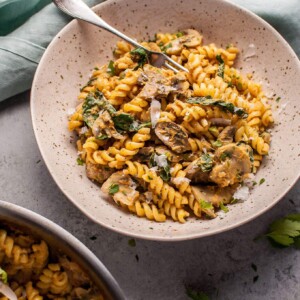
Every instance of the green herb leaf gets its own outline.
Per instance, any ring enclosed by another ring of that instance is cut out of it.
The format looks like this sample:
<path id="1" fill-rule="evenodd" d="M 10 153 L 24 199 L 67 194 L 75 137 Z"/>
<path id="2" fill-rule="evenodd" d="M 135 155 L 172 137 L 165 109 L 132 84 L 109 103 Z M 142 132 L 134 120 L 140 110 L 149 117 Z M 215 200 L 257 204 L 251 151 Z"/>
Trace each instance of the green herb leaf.
<path id="1" fill-rule="evenodd" d="M 228 152 L 224 151 L 220 156 L 220 160 L 223 161 L 225 161 L 227 157 L 230 158 L 232 157 L 232 153 L 230 152 Z"/>
<path id="2" fill-rule="evenodd" d="M 259 182 L 259 185 L 263 184 L 265 181 L 264 177 L 263 179 L 262 177 Z"/>
<path id="3" fill-rule="evenodd" d="M 82 166 L 83 164 L 84 166 L 84 161 L 80 158 L 78 157 L 76 161 L 77 161 L 77 164 Z"/>
<path id="4" fill-rule="evenodd" d="M 183 36 L 184 34 L 184 33 L 179 31 L 179 32 L 176 33 L 176 37 L 178 38 Z"/>
<path id="5" fill-rule="evenodd" d="M 277 97 L 275 101 L 278 103 L 281 99 L 281 97 Z"/>
<path id="6" fill-rule="evenodd" d="M 115 127 L 118 131 L 129 131 L 130 127 L 134 120 L 134 119 L 130 114 L 124 113 L 120 113 L 120 114 L 113 116 L 112 119 L 114 123 Z"/>
<path id="7" fill-rule="evenodd" d="M 170 49 L 168 48 L 172 47 L 172 43 L 170 43 L 165 46 L 160 46 L 162 52 L 165 53 L 167 49 Z"/>
<path id="8" fill-rule="evenodd" d="M 111 59 L 108 65 L 107 72 L 107 73 L 111 75 L 112 76 L 116 75 L 115 74 L 115 70 L 114 63 Z"/>
<path id="9" fill-rule="evenodd" d="M 200 162 L 199 160 L 198 164 L 200 167 L 202 171 L 203 172 L 207 172 L 211 171 L 211 170 L 213 166 L 213 161 L 212 157 L 208 154 L 202 154 L 200 158 Z"/>
<path id="10" fill-rule="evenodd" d="M 221 147 L 223 145 L 221 141 L 219 140 L 217 140 L 212 143 L 213 147 Z"/>
<path id="11" fill-rule="evenodd" d="M 223 204 L 223 202 L 221 202 L 220 205 L 220 209 L 226 213 L 229 212 L 229 211 L 228 207 Z"/>
<path id="12" fill-rule="evenodd" d="M 156 166 L 158 167 L 158 171 L 157 172 L 162 179 L 166 182 L 169 182 L 171 177 L 170 170 L 170 166 L 169 161 L 167 165 L 167 166 L 162 167 L 157 165 L 156 161 L 155 160 L 155 156 L 160 156 L 155 153 L 152 153 L 151 158 L 150 156 L 149 164 L 151 168 Z"/>
<path id="13" fill-rule="evenodd" d="M 101 92 L 97 91 L 93 94 L 88 94 L 82 106 L 83 112 L 83 119 L 87 126 L 91 128 L 93 125 L 95 120 L 99 117 L 99 113 L 101 109 L 107 110 L 113 116 L 116 112 L 115 108 L 111 105 L 109 101 L 105 99 L 104 95 Z"/>
<path id="14" fill-rule="evenodd" d="M 213 99 L 210 97 L 191 97 L 187 99 L 187 103 L 198 104 L 205 106 L 217 106 L 222 109 L 226 111 L 229 111 L 230 113 L 238 115 L 240 117 L 245 118 L 249 115 L 241 108 L 239 108 L 235 106 L 231 103 L 230 102 L 226 102 L 220 99 Z"/>
<path id="15" fill-rule="evenodd" d="M 139 123 L 138 121 L 134 121 L 130 126 L 129 131 L 132 132 L 137 131 L 142 128 L 147 127 L 151 127 L 152 123 L 151 125 L 151 122 L 149 122 Z"/>
<path id="16" fill-rule="evenodd" d="M 149 61 L 148 57 L 148 53 L 142 48 L 136 48 L 130 52 L 131 56 L 132 59 L 138 63 L 138 66 L 134 69 L 142 68 L 146 62 L 147 63 Z"/>
<path id="17" fill-rule="evenodd" d="M 132 247 L 135 247 L 136 246 L 136 242 L 135 239 L 129 239 L 128 241 L 128 245 Z"/>
<path id="18" fill-rule="evenodd" d="M 119 185 L 117 184 L 112 184 L 109 189 L 109 194 L 112 195 L 113 195 L 119 191 Z"/>
<path id="19" fill-rule="evenodd" d="M 212 203 L 210 202 L 208 202 L 204 200 L 200 200 L 199 203 L 200 201 L 200 205 L 202 209 L 212 210 L 214 209 Z"/>
<path id="20" fill-rule="evenodd" d="M 216 55 L 216 58 L 217 60 L 220 64 L 217 72 L 217 76 L 222 77 L 220 78 L 224 78 L 224 74 L 225 66 L 224 60 L 222 59 L 221 55 Z"/>
<path id="21" fill-rule="evenodd" d="M 101 140 L 103 140 L 108 139 L 108 135 L 104 134 L 102 134 L 98 136 L 97 135 L 96 139 Z"/>
<path id="22" fill-rule="evenodd" d="M 193 300 L 209 300 L 209 298 L 205 293 L 200 291 L 201 292 L 197 292 L 189 288 L 186 288 L 186 293 L 189 298 Z"/>
<path id="23" fill-rule="evenodd" d="M 1 267 L 0 270 L 0 280 L 4 283 L 6 284 L 8 280 L 8 277 L 6 271 L 4 271 Z"/>
<path id="24" fill-rule="evenodd" d="M 300 214 L 293 214 L 286 216 L 286 217 L 273 222 L 270 226 L 270 231 L 266 236 L 270 238 L 270 239 L 278 244 L 286 247 L 294 244 L 298 247 L 299 246 L 300 230 Z"/>

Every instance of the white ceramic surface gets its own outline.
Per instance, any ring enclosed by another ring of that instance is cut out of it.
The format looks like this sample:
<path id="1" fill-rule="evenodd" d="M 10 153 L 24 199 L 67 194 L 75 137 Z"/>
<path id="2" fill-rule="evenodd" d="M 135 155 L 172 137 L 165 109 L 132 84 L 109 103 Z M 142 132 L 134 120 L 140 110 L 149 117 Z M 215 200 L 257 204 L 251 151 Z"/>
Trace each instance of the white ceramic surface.
<path id="1" fill-rule="evenodd" d="M 255 188 L 247 201 L 230 206 L 230 212 L 212 220 L 202 220 L 191 218 L 184 225 L 170 221 L 163 223 L 156 223 L 130 214 L 121 210 L 115 205 L 101 198 L 98 186 L 86 178 L 84 168 L 76 164 L 77 152 L 72 134 L 67 129 L 67 112 L 76 105 L 79 88 L 87 82 L 89 75 L 96 64 L 101 65 L 108 62 L 112 57 L 112 51 L 118 38 L 96 27 L 75 20 L 63 29 L 53 40 L 42 59 L 36 73 L 32 89 L 31 106 L 33 125 L 38 144 L 46 164 L 55 181 L 68 198 L 81 210 L 94 221 L 106 227 L 121 233 L 141 238 L 165 241 L 184 240 L 214 234 L 240 225 L 254 218 L 274 205 L 291 187 L 298 180 L 300 167 L 300 124 L 299 120 L 300 106 L 300 62 L 290 47 L 274 29 L 261 19 L 253 14 L 230 3 L 219 0 L 199 1 L 185 0 L 178 1 L 140 0 L 134 1 L 122 0 L 106 2 L 95 7 L 95 11 L 109 23 L 125 33 L 140 40 L 152 38 L 155 32 L 175 32 L 181 29 L 194 27 L 204 35 L 204 43 L 212 42 L 224 47 L 231 42 L 241 49 L 237 65 L 244 73 L 255 71 L 254 79 L 263 83 L 265 91 L 276 98 L 281 97 L 280 102 L 273 105 L 275 120 L 275 126 L 272 131 L 272 140 L 270 153 L 256 176 L 256 182 L 265 177 L 265 183 Z M 250 43 L 255 45 L 255 55 L 247 59 Z"/>

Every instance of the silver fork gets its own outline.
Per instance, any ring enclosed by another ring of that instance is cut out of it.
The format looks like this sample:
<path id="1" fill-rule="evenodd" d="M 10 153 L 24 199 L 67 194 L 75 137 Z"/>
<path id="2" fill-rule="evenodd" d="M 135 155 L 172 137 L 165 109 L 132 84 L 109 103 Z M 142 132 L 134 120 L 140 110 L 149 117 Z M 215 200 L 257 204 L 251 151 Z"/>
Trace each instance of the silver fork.
<path id="1" fill-rule="evenodd" d="M 83 1 L 79 0 L 53 0 L 53 1 L 57 7 L 67 14 L 73 17 L 90 23 L 100 27 L 116 35 L 136 47 L 144 49 L 146 51 L 150 64 L 156 67 L 160 67 L 164 66 L 174 71 L 174 72 L 178 72 L 178 69 L 186 72 L 190 72 L 185 68 L 179 64 L 163 53 L 149 50 L 144 47 L 134 40 L 111 26 L 89 8 Z"/>

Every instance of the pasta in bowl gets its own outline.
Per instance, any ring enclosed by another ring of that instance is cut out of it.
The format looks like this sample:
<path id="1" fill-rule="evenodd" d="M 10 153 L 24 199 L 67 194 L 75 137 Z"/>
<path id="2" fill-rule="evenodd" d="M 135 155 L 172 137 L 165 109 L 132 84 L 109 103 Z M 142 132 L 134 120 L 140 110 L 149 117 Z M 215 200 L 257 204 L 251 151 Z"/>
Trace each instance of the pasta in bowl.
<path id="1" fill-rule="evenodd" d="M 160 69 L 147 64 L 147 53 L 141 48 L 132 49 L 130 45 L 124 42 L 119 42 L 114 52 L 117 59 L 101 67 L 96 67 L 89 81 L 81 90 L 79 97 L 80 103 L 69 121 L 69 129 L 76 131 L 79 137 L 77 143 L 80 161 L 85 162 L 87 176 L 94 181 L 103 184 L 101 190 L 119 205 L 138 216 L 164 223 L 168 215 L 172 220 L 184 223 L 191 213 L 196 217 L 208 216 L 212 218 L 216 217 L 215 209 L 222 208 L 225 212 L 228 208 L 224 205 L 237 200 L 234 193 L 258 168 L 264 155 L 269 153 L 270 133 L 266 130 L 273 122 L 272 112 L 260 84 L 251 80 L 252 75 L 244 76 L 232 66 L 239 50 L 231 44 L 225 48 L 218 48 L 215 44 L 203 45 L 201 35 L 197 30 L 187 29 L 174 34 L 166 33 L 158 33 L 152 42 L 142 42 L 143 46 L 155 51 L 163 51 L 188 69 L 189 73 Z"/>
<path id="2" fill-rule="evenodd" d="M 285 41 L 266 23 L 254 15 L 229 3 L 222 1 L 176 3 L 176 7 L 169 1 L 155 2 L 108 1 L 96 7 L 95 11 L 107 21 L 127 34 L 145 42 L 145 46 L 164 52 L 190 69 L 189 74 L 179 73 L 175 74 L 168 70 L 156 69 L 143 60 L 143 53 L 114 38 L 111 34 L 77 21 L 71 22 L 54 40 L 47 50 L 38 68 L 33 85 L 31 103 L 33 125 L 39 148 L 53 178 L 69 199 L 92 220 L 112 230 L 136 237 L 167 241 L 182 240 L 204 236 L 230 229 L 252 219 L 267 210 L 279 200 L 297 180 L 300 164 L 297 150 L 299 139 L 293 138 L 298 132 L 298 120 L 295 116 L 300 109 L 297 100 L 299 73 L 299 61 Z M 248 199 L 234 203 L 234 199 Z M 189 36 L 194 38 L 180 43 Z"/>

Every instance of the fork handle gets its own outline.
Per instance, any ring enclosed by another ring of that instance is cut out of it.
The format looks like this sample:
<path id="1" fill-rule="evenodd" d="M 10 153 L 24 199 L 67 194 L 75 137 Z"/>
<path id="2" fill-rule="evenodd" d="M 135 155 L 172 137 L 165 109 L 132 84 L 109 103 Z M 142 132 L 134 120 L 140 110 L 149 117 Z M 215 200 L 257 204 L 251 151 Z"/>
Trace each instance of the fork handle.
<path id="1" fill-rule="evenodd" d="M 148 52 L 148 50 L 131 38 L 122 33 L 111 26 L 107 23 L 92 10 L 81 0 L 66 0 L 62 1 L 54 0 L 53 2 L 66 13 L 75 18 L 86 21 L 90 23 L 100 27 L 118 36 L 126 41 L 136 47 L 142 48 Z"/>

